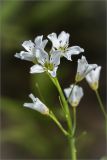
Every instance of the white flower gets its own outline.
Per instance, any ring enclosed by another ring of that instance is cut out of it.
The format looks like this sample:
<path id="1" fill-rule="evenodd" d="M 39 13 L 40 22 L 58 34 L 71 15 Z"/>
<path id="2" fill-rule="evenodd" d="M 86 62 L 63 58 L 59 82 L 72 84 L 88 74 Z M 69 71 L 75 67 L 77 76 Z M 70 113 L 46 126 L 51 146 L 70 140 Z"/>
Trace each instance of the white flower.
<path id="1" fill-rule="evenodd" d="M 75 82 L 78 82 L 85 78 L 88 73 L 93 69 L 97 67 L 97 64 L 88 64 L 87 60 L 86 60 L 85 56 L 82 56 L 82 58 L 78 60 L 77 72 L 75 80 L 77 81 Z"/>
<path id="2" fill-rule="evenodd" d="M 68 99 L 68 100 L 71 105 L 71 106 L 75 107 L 78 106 L 80 101 L 83 96 L 83 89 L 80 87 L 76 85 L 70 85 L 70 87 L 65 89 L 64 90 L 65 94 Z"/>
<path id="3" fill-rule="evenodd" d="M 37 36 L 34 41 L 35 42 L 34 44 L 31 40 L 27 41 L 24 41 L 22 45 L 26 50 L 27 51 L 21 51 L 20 53 L 16 53 L 15 56 L 15 57 L 19 58 L 23 60 L 32 61 L 34 62 L 36 59 L 37 55 L 36 54 L 36 50 L 40 48 L 44 49 L 44 48 L 46 45 L 48 41 L 49 40 L 41 40 L 43 39 L 43 35 L 41 36 Z"/>
<path id="4" fill-rule="evenodd" d="M 30 73 L 41 73 L 46 71 L 51 74 L 52 77 L 56 77 L 56 72 L 58 68 L 58 66 L 60 63 L 60 55 L 59 51 L 53 51 L 50 56 L 46 51 L 42 49 L 38 49 L 37 52 L 38 50 L 38 60 L 39 64 L 36 64 L 30 68 Z"/>
<path id="5" fill-rule="evenodd" d="M 99 85 L 99 80 L 101 68 L 101 66 L 99 66 L 97 67 L 87 74 L 86 79 L 88 83 L 93 90 L 97 90 Z"/>
<path id="6" fill-rule="evenodd" d="M 71 60 L 71 56 L 77 54 L 82 53 L 80 52 L 84 52 L 84 49 L 79 47 L 80 46 L 76 46 L 68 47 L 69 45 L 69 37 L 70 37 L 69 33 L 67 33 L 63 31 L 59 34 L 58 38 L 56 34 L 56 33 L 49 34 L 47 37 L 51 40 L 53 47 L 52 45 L 52 50 L 56 50 L 60 51 L 62 56 L 63 56 L 69 60 Z"/>
<path id="7" fill-rule="evenodd" d="M 27 107 L 35 110 L 41 113 L 42 114 L 48 115 L 49 113 L 49 109 L 44 105 L 46 104 L 44 104 L 37 98 L 35 98 L 33 94 L 31 94 L 28 96 L 32 99 L 33 103 L 24 103 L 24 107 Z"/>

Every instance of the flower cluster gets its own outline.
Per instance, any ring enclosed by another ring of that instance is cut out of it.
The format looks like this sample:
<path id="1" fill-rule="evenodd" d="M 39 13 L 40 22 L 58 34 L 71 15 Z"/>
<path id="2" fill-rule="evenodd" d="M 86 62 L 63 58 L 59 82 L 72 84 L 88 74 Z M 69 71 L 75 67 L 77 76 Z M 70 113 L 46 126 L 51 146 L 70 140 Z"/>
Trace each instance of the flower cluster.
<path id="1" fill-rule="evenodd" d="M 45 50 L 46 45 L 48 42 L 48 40 L 43 40 L 43 35 L 41 36 L 37 36 L 34 41 L 34 44 L 31 40 L 23 42 L 22 46 L 27 50 L 25 51 L 21 51 L 20 53 L 16 53 L 15 56 L 16 57 L 21 59 L 24 60 L 32 61 L 32 62 L 36 63 L 35 65 L 30 68 L 30 73 L 41 73 L 46 71 L 47 72 L 53 77 L 56 77 L 56 72 L 60 63 L 60 59 L 62 56 L 68 59 L 69 60 L 71 60 L 71 56 L 75 54 L 78 54 L 84 51 L 84 49 L 79 47 L 79 46 L 68 47 L 69 45 L 69 34 L 63 31 L 62 31 L 58 37 L 57 37 L 56 33 L 49 34 L 48 36 L 47 36 L 50 41 L 51 39 L 52 45 L 52 47 L 49 53 Z"/>
<path id="2" fill-rule="evenodd" d="M 41 73 L 45 72 L 49 74 L 53 78 L 57 76 L 57 71 L 58 67 L 60 64 L 61 57 L 65 57 L 67 60 L 72 61 L 71 57 L 73 56 L 71 55 L 77 55 L 84 51 L 84 49 L 78 46 L 75 46 L 69 47 L 69 40 L 70 34 L 63 31 L 58 35 L 58 37 L 56 33 L 52 33 L 47 36 L 47 39 L 43 40 L 43 35 L 35 37 L 34 44 L 31 40 L 23 42 L 22 46 L 24 47 L 26 51 L 22 51 L 19 53 L 15 53 L 15 57 L 25 60 L 33 62 L 34 64 L 30 69 L 30 73 Z M 84 79 L 85 78 L 88 83 L 93 90 L 97 90 L 98 88 L 99 79 L 101 67 L 96 64 L 88 64 L 87 60 L 86 60 L 85 56 L 82 56 L 78 61 L 77 72 L 75 78 L 75 82 L 77 83 Z M 64 89 L 65 94 L 70 104 L 74 107 L 78 106 L 80 101 L 83 96 L 83 90 L 80 86 L 72 84 L 69 88 Z M 35 98 L 31 93 L 29 96 L 33 101 L 33 103 L 25 103 L 24 106 L 27 107 L 32 108 L 38 111 L 43 114 L 49 114 L 49 109 L 37 98 Z M 52 46 L 49 52 L 47 52 L 45 48 L 48 42 L 48 39 L 52 42 Z"/>

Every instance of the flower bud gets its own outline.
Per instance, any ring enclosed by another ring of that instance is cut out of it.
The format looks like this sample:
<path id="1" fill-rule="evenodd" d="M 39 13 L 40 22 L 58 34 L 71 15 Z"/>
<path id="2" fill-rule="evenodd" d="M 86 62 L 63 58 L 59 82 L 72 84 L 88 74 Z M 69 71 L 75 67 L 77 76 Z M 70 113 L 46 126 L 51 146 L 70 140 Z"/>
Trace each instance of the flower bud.
<path id="1" fill-rule="evenodd" d="M 41 114 L 48 115 L 49 115 L 49 110 L 45 104 L 41 102 L 38 98 L 35 98 L 33 94 L 31 94 L 28 96 L 32 99 L 33 103 L 24 103 L 24 107 L 27 107 L 35 110 L 41 113 Z"/>

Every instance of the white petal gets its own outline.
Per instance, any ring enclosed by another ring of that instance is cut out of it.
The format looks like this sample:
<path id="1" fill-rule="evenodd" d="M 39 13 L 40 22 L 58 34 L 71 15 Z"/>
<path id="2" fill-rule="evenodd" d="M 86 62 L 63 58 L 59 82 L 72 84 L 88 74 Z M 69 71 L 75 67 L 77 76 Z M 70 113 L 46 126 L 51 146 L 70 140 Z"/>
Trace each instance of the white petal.
<path id="1" fill-rule="evenodd" d="M 41 36 L 37 36 L 34 41 L 36 45 L 36 46 L 40 46 L 42 42 L 43 36 L 42 34 Z"/>
<path id="2" fill-rule="evenodd" d="M 38 49 L 36 52 L 36 56 L 38 60 L 39 63 L 43 65 L 45 62 L 49 62 L 49 57 L 48 53 L 44 50 L 42 49 Z"/>
<path id="3" fill-rule="evenodd" d="M 95 73 L 94 77 L 95 75 L 95 81 L 99 81 L 100 74 L 101 70 L 101 66 L 99 66 L 95 69 L 94 73 Z"/>
<path id="4" fill-rule="evenodd" d="M 98 64 L 89 64 L 87 70 L 85 72 L 85 76 L 89 73 L 98 66 L 96 65 Z"/>
<path id="5" fill-rule="evenodd" d="M 64 89 L 64 92 L 65 92 L 67 98 L 69 98 L 69 101 L 72 106 L 77 106 L 79 103 L 82 97 L 83 97 L 83 89 L 82 88 L 76 85 L 74 86 L 74 85 L 70 85 L 70 87 L 69 88 Z M 71 95 L 70 95 L 71 94 Z M 70 97 L 69 97 L 70 96 Z"/>
<path id="6" fill-rule="evenodd" d="M 42 45 L 43 50 L 44 49 L 48 42 L 47 38 L 46 40 L 43 40 Z"/>
<path id="7" fill-rule="evenodd" d="M 41 40 L 43 39 L 43 35 L 39 36 L 37 36 L 34 41 L 35 41 L 36 47 L 37 49 L 40 48 L 44 49 L 48 41 L 49 40 Z"/>
<path id="8" fill-rule="evenodd" d="M 86 69 L 87 71 L 88 65 L 88 63 L 85 57 L 86 56 L 82 56 L 82 58 L 80 59 L 78 59 L 78 63 L 77 72 L 81 74 L 83 74 Z"/>
<path id="9" fill-rule="evenodd" d="M 45 106 L 46 105 L 42 103 L 39 99 L 34 97 L 33 94 L 30 94 L 30 98 L 33 98 L 33 103 L 24 103 L 24 107 L 27 107 L 35 110 L 43 114 L 49 114 L 49 109 Z M 37 100 L 34 100 L 35 99 Z"/>
<path id="10" fill-rule="evenodd" d="M 67 98 L 69 98 L 70 93 L 72 89 L 70 88 L 66 88 L 65 87 L 64 92 Z"/>
<path id="11" fill-rule="evenodd" d="M 99 66 L 97 67 L 91 71 L 87 74 L 86 79 L 89 84 L 98 83 L 100 75 L 101 67 L 102 66 Z"/>
<path id="12" fill-rule="evenodd" d="M 35 97 L 32 93 L 30 95 L 29 93 L 29 97 L 33 100 L 31 101 L 35 102 L 37 101 L 37 97 L 36 99 Z"/>
<path id="13" fill-rule="evenodd" d="M 89 84 L 93 83 L 93 79 L 94 81 L 93 77 L 94 71 L 93 70 L 86 75 L 86 79 Z"/>
<path id="14" fill-rule="evenodd" d="M 56 33 L 51 33 L 53 34 L 50 34 L 47 36 L 51 41 L 53 45 L 54 48 L 58 49 L 60 45 L 57 37 Z"/>
<path id="15" fill-rule="evenodd" d="M 61 47 L 63 47 L 69 44 L 69 40 L 70 34 L 65 32 L 66 31 L 63 31 L 59 34 L 58 39 L 60 43 Z"/>
<path id="16" fill-rule="evenodd" d="M 72 103 L 76 104 L 74 103 L 77 102 L 77 106 L 83 96 L 83 89 L 80 87 L 76 85 L 75 85 L 72 92 L 71 99 Z"/>
<path id="17" fill-rule="evenodd" d="M 43 73 L 44 72 L 44 68 L 40 65 L 37 64 L 33 66 L 30 68 L 30 73 Z"/>
<path id="18" fill-rule="evenodd" d="M 36 49 L 36 54 L 35 52 L 36 58 L 39 58 L 41 56 L 40 51 L 39 49 Z"/>
<path id="19" fill-rule="evenodd" d="M 63 56 L 66 58 L 68 58 L 66 59 L 71 61 L 72 59 L 71 60 L 71 55 L 69 51 L 68 52 L 62 53 L 62 57 Z"/>
<path id="20" fill-rule="evenodd" d="M 45 106 L 47 105 L 43 104 L 37 97 L 37 100 L 34 106 L 37 111 L 43 114 L 49 114 L 49 109 Z"/>
<path id="21" fill-rule="evenodd" d="M 35 46 L 35 44 L 30 40 L 28 41 L 24 41 L 22 45 L 28 52 L 31 52 L 32 50 Z"/>
<path id="22" fill-rule="evenodd" d="M 20 53 L 16 53 L 14 56 L 21 59 L 22 60 L 33 61 L 35 58 L 35 56 L 30 52 L 21 51 Z"/>
<path id="23" fill-rule="evenodd" d="M 23 106 L 29 108 L 34 109 L 34 103 L 24 103 Z"/>
<path id="24" fill-rule="evenodd" d="M 87 60 L 86 60 L 85 56 L 82 56 L 82 58 L 78 60 L 77 72 L 76 77 L 76 81 L 80 81 L 87 76 L 87 74 L 95 68 L 97 67 L 97 64 L 88 64 Z"/>
<path id="25" fill-rule="evenodd" d="M 54 64 L 54 66 L 58 66 L 60 64 L 61 52 L 59 51 L 52 51 L 51 54 L 50 59 L 50 63 Z"/>
<path id="26" fill-rule="evenodd" d="M 48 71 L 51 75 L 52 77 L 56 77 L 56 72 L 58 68 L 59 67 L 56 67 L 52 70 L 54 71 L 48 70 Z"/>
<path id="27" fill-rule="evenodd" d="M 85 56 L 82 56 L 82 58 L 78 60 L 77 74 L 78 73 L 82 75 L 82 76 L 86 76 L 86 74 L 87 74 L 93 69 L 97 67 L 97 65 L 95 64 L 88 64 L 87 60 L 86 60 Z"/>
<path id="28" fill-rule="evenodd" d="M 14 56 L 14 57 L 22 59 L 21 55 L 19 54 L 21 53 L 16 53 Z"/>
<path id="29" fill-rule="evenodd" d="M 71 55 L 77 55 L 81 53 L 82 52 L 84 52 L 84 49 L 78 46 L 71 46 L 73 47 L 70 47 L 67 49 L 69 53 L 70 52 Z"/>
<path id="30" fill-rule="evenodd" d="M 79 100 L 79 103 L 84 94 L 83 91 L 82 87 L 79 87 L 78 85 L 78 89 L 76 95 L 77 95 L 77 99 Z"/>
<path id="31" fill-rule="evenodd" d="M 34 103 L 24 103 L 24 105 L 22 106 L 33 109 L 43 114 L 49 114 L 49 110 L 37 97 L 37 101 Z"/>

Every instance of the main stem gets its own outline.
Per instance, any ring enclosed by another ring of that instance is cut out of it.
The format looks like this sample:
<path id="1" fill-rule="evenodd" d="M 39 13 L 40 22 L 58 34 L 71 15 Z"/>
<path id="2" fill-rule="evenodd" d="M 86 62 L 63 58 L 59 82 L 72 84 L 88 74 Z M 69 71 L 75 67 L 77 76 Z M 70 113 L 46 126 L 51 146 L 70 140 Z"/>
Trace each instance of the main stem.
<path id="1" fill-rule="evenodd" d="M 76 152 L 77 152 L 76 149 L 75 142 L 75 138 L 71 138 L 70 141 L 71 153 L 72 160 L 76 160 L 77 159 Z"/>
<path id="2" fill-rule="evenodd" d="M 72 132 L 72 122 L 69 110 L 68 104 L 66 100 L 60 85 L 57 78 L 54 78 L 50 77 L 52 81 L 56 87 L 58 91 L 61 98 L 65 113 L 66 113 L 66 118 L 69 130 L 69 134 L 71 135 L 68 139 L 70 144 L 70 148 L 71 158 L 72 160 L 76 160 L 76 151 L 75 142 L 75 138 Z"/>
<path id="3" fill-rule="evenodd" d="M 73 124 L 73 128 L 72 135 L 74 136 L 75 135 L 76 127 L 76 107 L 73 107 L 73 120 L 74 120 Z"/>
<path id="4" fill-rule="evenodd" d="M 66 117 L 69 129 L 71 135 L 72 131 L 72 122 L 69 110 L 67 101 L 66 100 L 64 96 L 63 92 L 57 79 L 58 78 L 54 78 L 56 85 L 57 88 L 59 92 L 63 105 L 66 115 Z"/>

